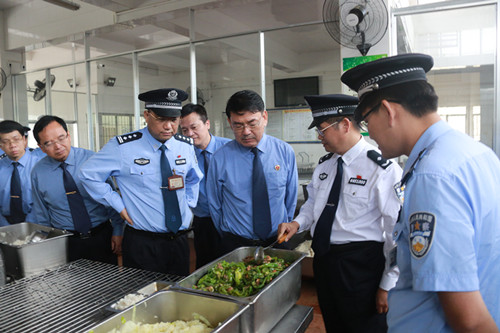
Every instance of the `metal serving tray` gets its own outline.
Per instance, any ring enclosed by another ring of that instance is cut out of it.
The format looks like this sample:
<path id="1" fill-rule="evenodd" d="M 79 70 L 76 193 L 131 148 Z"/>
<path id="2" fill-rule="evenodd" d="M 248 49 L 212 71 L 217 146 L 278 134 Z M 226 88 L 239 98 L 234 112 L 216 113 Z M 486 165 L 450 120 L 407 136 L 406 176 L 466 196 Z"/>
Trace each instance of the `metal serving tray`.
<path id="1" fill-rule="evenodd" d="M 65 231 L 27 222 L 0 227 L 0 247 L 3 253 L 4 259 L 5 271 L 6 275 L 16 279 L 40 273 L 48 269 L 56 267 L 67 263 L 67 245 L 68 241 L 67 237 L 73 234 Z M 39 242 L 20 245 L 12 245 L 17 240 L 24 240 L 36 231 L 42 231 L 49 234 L 49 238 Z"/>
<path id="2" fill-rule="evenodd" d="M 174 284 L 173 282 L 159 281 L 154 281 L 135 291 L 121 296 L 121 297 L 110 305 L 106 307 L 106 310 L 113 312 L 120 312 L 127 309 L 132 305 L 124 309 L 118 309 L 118 301 L 125 296 L 129 294 L 138 294 L 142 295 L 146 298 L 150 296 L 159 291 L 164 290 L 170 288 Z"/>
<path id="3" fill-rule="evenodd" d="M 249 319 L 250 326 L 244 327 L 251 330 L 241 332 L 267 332 L 280 321 L 280 320 L 298 300 L 300 296 L 301 280 L 301 261 L 306 254 L 296 251 L 270 248 L 264 252 L 270 256 L 282 258 L 291 264 L 260 291 L 256 294 L 248 297 L 238 297 L 203 291 L 192 289 L 193 285 L 214 266 L 219 262 L 223 260 L 230 262 L 239 262 L 249 256 L 253 256 L 255 251 L 256 247 L 241 247 L 200 268 L 178 283 L 179 288 L 188 288 L 198 293 L 209 295 L 215 295 L 220 297 L 250 304 Z"/>
<path id="4" fill-rule="evenodd" d="M 205 317 L 216 328 L 211 332 L 228 333 L 242 332 L 242 327 L 246 325 L 244 313 L 249 310 L 249 305 L 229 300 L 222 299 L 212 296 L 201 295 L 184 290 L 171 290 L 160 291 L 148 298 L 138 303 L 133 307 L 123 311 L 104 321 L 89 330 L 88 333 L 106 333 L 114 329 L 120 329 L 124 320 L 145 323 L 171 322 L 177 320 L 193 321 L 193 312 Z"/>

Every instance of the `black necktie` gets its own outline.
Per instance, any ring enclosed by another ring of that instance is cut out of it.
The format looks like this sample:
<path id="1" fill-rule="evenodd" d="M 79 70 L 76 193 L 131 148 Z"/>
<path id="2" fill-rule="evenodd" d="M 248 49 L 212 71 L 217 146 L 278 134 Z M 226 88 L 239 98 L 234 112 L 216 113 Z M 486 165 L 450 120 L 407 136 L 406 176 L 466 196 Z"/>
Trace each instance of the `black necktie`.
<path id="1" fill-rule="evenodd" d="M 317 223 L 313 237 L 312 248 L 316 255 L 323 255 L 329 252 L 331 231 L 339 200 L 342 181 L 343 167 L 343 162 L 341 157 L 339 157 L 337 163 L 337 172 L 329 196 L 328 201 Z"/>
<path id="2" fill-rule="evenodd" d="M 209 163 L 208 158 L 209 152 L 208 154 L 207 150 L 204 150 L 201 152 L 204 158 L 204 178 L 206 183 L 206 180 L 208 171 Z"/>
<path id="3" fill-rule="evenodd" d="M 63 171 L 63 181 L 66 194 L 75 229 L 75 231 L 79 232 L 83 234 L 87 234 L 91 228 L 91 223 L 90 218 L 82 197 L 78 190 L 77 186 L 72 176 L 67 169 L 68 164 L 63 161 L 60 165 Z"/>
<path id="4" fill-rule="evenodd" d="M 26 216 L 23 211 L 22 202 L 22 197 L 21 182 L 19 172 L 17 168 L 20 162 L 12 162 L 13 170 L 11 180 L 10 203 L 10 214 L 9 223 L 19 223 L 24 221 Z"/>
<path id="5" fill-rule="evenodd" d="M 255 156 L 253 161 L 252 186 L 252 202 L 253 224 L 253 230 L 258 235 L 261 240 L 265 240 L 268 238 L 271 231 L 271 217 L 269 200 L 266 181 L 262 164 L 258 155 L 259 150 L 255 147 L 251 149 Z"/>
<path id="6" fill-rule="evenodd" d="M 176 190 L 172 190 L 172 191 L 168 189 L 168 178 L 173 176 L 168 160 L 165 153 L 166 147 L 162 144 L 159 149 L 161 152 L 160 164 L 162 180 L 162 185 L 161 187 L 164 205 L 165 217 L 165 223 L 168 230 L 176 234 L 182 224 L 182 219 L 179 206 Z"/>

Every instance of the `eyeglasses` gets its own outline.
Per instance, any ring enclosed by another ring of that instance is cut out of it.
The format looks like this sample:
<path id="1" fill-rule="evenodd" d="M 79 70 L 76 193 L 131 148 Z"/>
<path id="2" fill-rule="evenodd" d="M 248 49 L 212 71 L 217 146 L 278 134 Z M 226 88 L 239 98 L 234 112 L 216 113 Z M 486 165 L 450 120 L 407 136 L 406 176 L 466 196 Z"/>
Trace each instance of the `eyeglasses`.
<path id="1" fill-rule="evenodd" d="M 367 119 L 370 114 L 375 111 L 379 109 L 382 103 L 382 101 L 381 101 L 369 110 L 366 114 L 362 116 L 360 121 L 358 121 L 358 124 L 361 130 L 368 132 L 368 121 Z M 396 100 L 386 100 L 386 101 L 394 103 L 400 104 L 400 102 Z"/>
<path id="2" fill-rule="evenodd" d="M 329 125 L 322 129 L 319 129 L 317 126 L 315 129 L 318 135 L 319 136 L 324 137 L 325 135 L 324 133 L 327 129 L 340 122 L 340 121 L 341 120 L 337 121 Z"/>
<path id="3" fill-rule="evenodd" d="M 174 122 L 179 119 L 176 117 L 161 117 L 157 116 L 154 112 L 150 111 L 149 112 L 149 113 L 152 117 L 153 118 L 158 122 L 162 123 L 169 122 Z"/>
<path id="4" fill-rule="evenodd" d="M 252 130 L 260 126 L 261 122 L 262 122 L 262 118 L 258 121 L 254 120 L 251 122 L 247 124 L 237 123 L 233 123 L 232 126 L 233 130 L 239 132 L 243 131 L 246 127 L 247 128 L 250 130 Z"/>
<path id="5" fill-rule="evenodd" d="M 12 144 L 16 145 L 16 146 L 22 143 L 23 142 L 23 138 L 21 137 L 15 137 L 11 140 L 1 140 L 0 142 L 0 146 L 5 147 L 7 147 L 11 145 Z"/>
<path id="6" fill-rule="evenodd" d="M 56 147 L 54 146 L 57 142 L 57 144 L 61 144 L 68 138 L 69 134 L 67 133 L 63 135 L 61 135 L 54 141 L 50 141 L 43 144 L 43 145 L 46 149 L 50 149 Z"/>

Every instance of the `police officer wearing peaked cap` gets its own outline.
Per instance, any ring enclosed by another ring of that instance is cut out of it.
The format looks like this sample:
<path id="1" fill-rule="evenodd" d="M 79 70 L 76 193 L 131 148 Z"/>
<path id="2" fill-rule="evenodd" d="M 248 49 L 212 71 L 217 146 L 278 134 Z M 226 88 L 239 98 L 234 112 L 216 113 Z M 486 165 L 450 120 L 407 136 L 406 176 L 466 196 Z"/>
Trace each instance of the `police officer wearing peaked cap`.
<path id="1" fill-rule="evenodd" d="M 361 103 L 356 112 L 358 120 L 366 127 L 386 158 L 396 157 L 403 154 L 408 156 L 401 182 L 396 188 L 403 203 L 401 214 L 392 234 L 397 243 L 396 263 L 401 273 L 398 282 L 389 295 L 388 323 L 390 332 L 463 332 L 497 332 L 500 324 L 500 233 L 500 193 L 497 188 L 500 183 L 500 160 L 490 148 L 451 128 L 438 114 L 438 97 L 432 85 L 427 82 L 426 74 L 433 65 L 433 58 L 424 54 L 405 54 L 381 59 L 358 66 L 344 73 L 341 80 L 360 95 Z"/>
<path id="2" fill-rule="evenodd" d="M 81 169 L 80 175 L 84 181 L 85 187 L 96 199 L 109 204 L 128 222 L 124 235 L 123 246 L 123 262 L 126 266 L 179 275 L 187 275 L 189 271 L 189 249 L 186 236 L 192 217 L 191 208 L 196 206 L 199 188 L 199 183 L 203 176 L 198 166 L 191 139 L 177 134 L 182 102 L 187 99 L 187 93 L 178 89 L 169 88 L 150 91 L 140 94 L 139 99 L 145 102 L 144 116 L 148 126 L 140 130 L 113 138 Z M 121 193 L 121 197 L 112 191 L 103 180 L 114 175 Z"/>
<path id="3" fill-rule="evenodd" d="M 321 158 L 313 174 L 311 182 L 307 188 L 309 194 L 308 199 L 301 208 L 298 216 L 291 223 L 282 223 L 277 231 L 279 235 L 287 233 L 288 240 L 299 230 L 310 230 L 313 241 L 314 259 L 313 266 L 319 303 L 327 332 L 386 332 L 385 314 L 387 310 L 387 293 L 395 284 L 398 277 L 397 268 L 389 265 L 389 252 L 395 246 L 391 236 L 400 205 L 396 196 L 393 192 L 393 186 L 401 178 L 401 169 L 398 165 L 382 159 L 376 148 L 364 140 L 357 125 L 353 120 L 353 114 L 358 102 L 358 97 L 336 94 L 324 95 L 304 96 L 311 109 L 313 120 L 308 129 L 315 127 L 320 140 L 328 154 Z"/>

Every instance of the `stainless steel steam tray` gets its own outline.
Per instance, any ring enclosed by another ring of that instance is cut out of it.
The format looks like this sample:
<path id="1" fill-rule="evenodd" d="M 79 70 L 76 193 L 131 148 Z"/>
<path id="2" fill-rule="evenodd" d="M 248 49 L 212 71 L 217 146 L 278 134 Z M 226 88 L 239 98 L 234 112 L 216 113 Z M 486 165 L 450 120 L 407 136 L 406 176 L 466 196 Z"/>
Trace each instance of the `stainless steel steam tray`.
<path id="1" fill-rule="evenodd" d="M 104 309 L 106 305 L 128 293 L 135 291 L 147 283 L 159 280 L 173 282 L 180 280 L 179 276 L 158 273 L 136 269 L 121 267 L 83 259 L 81 259 L 58 267 L 45 273 L 28 277 L 15 281 L 0 288 L 0 332 L 20 333 L 31 332 L 82 332 L 113 315 Z"/>

